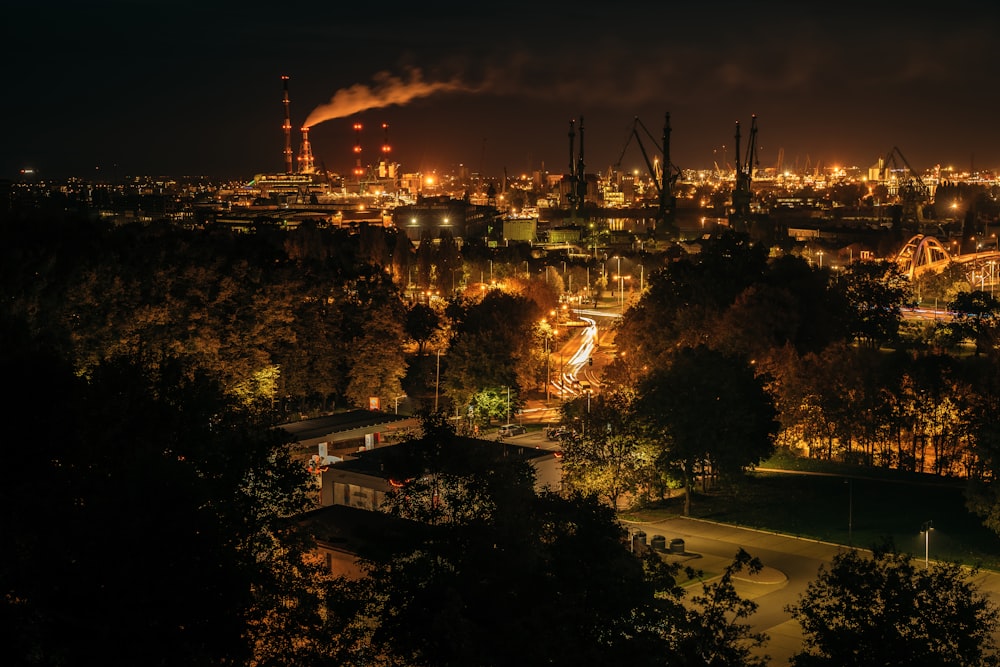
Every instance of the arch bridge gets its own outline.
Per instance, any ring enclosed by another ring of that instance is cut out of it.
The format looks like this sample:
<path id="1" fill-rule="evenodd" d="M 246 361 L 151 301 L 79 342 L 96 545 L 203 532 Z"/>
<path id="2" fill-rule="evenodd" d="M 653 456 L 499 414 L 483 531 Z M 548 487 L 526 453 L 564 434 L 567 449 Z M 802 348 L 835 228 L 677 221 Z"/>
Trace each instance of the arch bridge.
<path id="1" fill-rule="evenodd" d="M 944 244 L 934 237 L 917 234 L 908 241 L 897 254 L 895 260 L 899 267 L 908 278 L 912 279 L 927 272 L 939 272 L 953 262 L 968 265 L 970 282 L 975 283 L 985 283 L 986 279 L 992 284 L 997 276 L 1000 265 L 1000 253 L 996 249 L 980 252 L 951 255 Z"/>

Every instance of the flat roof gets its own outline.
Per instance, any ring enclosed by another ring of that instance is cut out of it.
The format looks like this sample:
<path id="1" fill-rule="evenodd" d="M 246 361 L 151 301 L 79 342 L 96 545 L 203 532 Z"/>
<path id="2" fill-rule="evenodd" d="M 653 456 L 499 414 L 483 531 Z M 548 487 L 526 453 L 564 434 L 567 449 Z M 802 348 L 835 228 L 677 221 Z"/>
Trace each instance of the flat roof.
<path id="1" fill-rule="evenodd" d="M 331 466 L 331 470 L 355 473 L 384 479 L 388 478 L 386 474 L 386 463 L 391 470 L 402 462 L 411 461 L 417 458 L 411 450 L 425 445 L 418 440 L 413 440 L 357 452 Z M 528 461 L 555 456 L 554 452 L 550 450 L 482 439 L 457 436 L 448 444 L 457 451 L 481 448 L 506 457 L 515 457 L 520 460 Z"/>
<path id="2" fill-rule="evenodd" d="M 408 420 L 417 423 L 412 417 L 390 414 L 378 411 L 358 409 L 279 425 L 279 427 L 293 436 L 300 442 L 328 437 L 335 442 L 362 437 L 366 434 L 403 427 Z"/>

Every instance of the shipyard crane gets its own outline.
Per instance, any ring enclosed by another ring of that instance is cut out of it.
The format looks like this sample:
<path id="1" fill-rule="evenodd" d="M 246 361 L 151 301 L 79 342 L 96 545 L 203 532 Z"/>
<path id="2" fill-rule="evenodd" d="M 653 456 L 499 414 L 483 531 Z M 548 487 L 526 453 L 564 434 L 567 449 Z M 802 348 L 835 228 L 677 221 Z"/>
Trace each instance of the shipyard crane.
<path id="1" fill-rule="evenodd" d="M 586 194 L 586 185 L 584 155 L 584 139 L 583 116 L 581 115 L 579 120 L 580 124 L 580 144 L 578 157 L 574 153 L 574 145 L 576 133 L 575 128 L 576 121 L 572 119 L 569 122 L 569 130 L 568 134 L 569 144 L 569 171 L 568 175 L 569 185 L 569 191 L 567 197 L 570 207 L 571 219 L 575 220 L 578 214 L 581 214 Z"/>
<path id="2" fill-rule="evenodd" d="M 751 187 L 754 168 L 760 166 L 757 157 L 757 132 L 756 115 L 751 116 L 751 125 L 746 147 L 745 158 L 741 160 L 740 151 L 741 137 L 739 120 L 736 122 L 735 141 L 735 162 L 736 168 L 734 188 L 732 194 L 732 209 L 729 217 L 731 226 L 739 231 L 749 231 L 750 221 L 750 205 L 752 197 Z"/>
<path id="3" fill-rule="evenodd" d="M 903 221 L 919 222 L 918 208 L 930 199 L 930 189 L 922 180 L 919 174 L 910 164 L 898 147 L 894 146 L 878 162 L 878 183 L 888 186 L 890 194 L 894 194 L 902 207 L 902 217 Z M 902 179 L 896 175 L 905 171 L 906 175 Z M 905 170 L 900 166 L 900 162 L 905 166 Z"/>
<path id="4" fill-rule="evenodd" d="M 624 146 L 615 165 L 615 169 L 620 169 L 621 162 L 626 151 L 634 139 L 639 148 L 658 195 L 658 206 L 654 230 L 661 236 L 675 231 L 675 219 L 676 197 L 673 193 L 680 171 L 670 160 L 669 136 L 671 131 L 670 124 L 670 114 L 666 112 L 661 146 L 657 144 L 655 139 L 639 118 L 635 118 Z M 639 132 L 640 127 L 653 145 L 660 151 L 662 158 L 658 168 L 651 160 Z"/>

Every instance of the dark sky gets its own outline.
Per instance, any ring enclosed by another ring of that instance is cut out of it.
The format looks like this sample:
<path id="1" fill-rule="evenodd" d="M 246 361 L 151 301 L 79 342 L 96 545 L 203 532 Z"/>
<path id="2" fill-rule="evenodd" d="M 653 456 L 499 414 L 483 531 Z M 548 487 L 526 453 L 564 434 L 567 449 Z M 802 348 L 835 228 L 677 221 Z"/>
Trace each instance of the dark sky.
<path id="1" fill-rule="evenodd" d="M 300 125 L 335 98 L 357 102 L 314 124 L 310 133 L 317 165 L 346 174 L 353 167 L 354 122 L 362 123 L 363 160 L 374 162 L 383 139 L 382 123 L 389 123 L 389 139 L 403 171 L 448 171 L 459 163 L 492 176 L 543 168 L 560 173 L 569 165 L 568 121 L 584 116 L 586 170 L 605 172 L 621 159 L 622 168 L 641 168 L 643 157 L 628 135 L 637 117 L 659 141 L 666 112 L 671 116 L 671 159 L 680 168 L 706 168 L 732 161 L 735 123 L 740 121 L 745 141 L 752 114 L 757 116 L 760 165 L 793 167 L 848 165 L 867 167 L 895 147 L 918 171 L 935 165 L 1000 169 L 997 12 L 990 3 L 819 3 L 723 2 L 481 3 L 398 3 L 174 1 L 50 2 L 40 0 L 4 9 L 0 38 L 7 82 L 2 108 L 1 178 L 18 178 L 19 169 L 33 167 L 42 177 L 204 174 L 216 178 L 245 179 L 260 171 L 283 171 L 282 74 L 289 75 L 294 150 L 298 151 Z"/>

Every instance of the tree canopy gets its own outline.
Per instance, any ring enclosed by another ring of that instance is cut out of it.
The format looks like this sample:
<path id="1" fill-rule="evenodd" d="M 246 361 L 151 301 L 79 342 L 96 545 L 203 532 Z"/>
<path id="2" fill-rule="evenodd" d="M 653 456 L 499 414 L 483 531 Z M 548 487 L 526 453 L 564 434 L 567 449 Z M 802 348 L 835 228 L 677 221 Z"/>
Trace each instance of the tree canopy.
<path id="1" fill-rule="evenodd" d="M 685 511 L 688 511 L 694 475 L 699 471 L 703 477 L 717 474 L 732 476 L 760 462 L 772 452 L 779 425 L 773 399 L 748 361 L 703 346 L 679 349 L 668 366 L 650 373 L 640 384 L 637 411 L 640 419 L 653 434 L 665 443 L 663 457 L 682 472 L 686 490 Z"/>
<path id="2" fill-rule="evenodd" d="M 970 581 L 970 574 L 955 564 L 934 563 L 928 568 L 915 565 L 908 555 L 898 553 L 890 547 L 881 547 L 869 557 L 857 550 L 844 551 L 838 554 L 829 568 L 821 567 L 817 578 L 788 610 L 801 625 L 804 633 L 804 649 L 792 658 L 795 666 L 866 667 L 870 665 L 928 665 L 966 667 L 985 667 L 998 664 L 994 631 L 997 626 L 997 609 Z"/>
<path id="3" fill-rule="evenodd" d="M 25 328 L 5 321 L 0 342 L 0 366 L 7 377 L 18 377 L 22 386 L 1 404 L 7 430 L 0 484 L 0 529 L 6 544 L 0 583 L 4 591 L 0 612 L 10 640 L 1 648 L 5 664 L 119 665 L 149 663 L 151 651 L 162 664 L 245 664 L 253 654 L 253 627 L 288 615 L 286 576 L 305 564 L 286 523 L 307 505 L 304 467 L 290 462 L 284 433 L 269 428 L 266 406 L 242 407 L 225 396 L 214 382 L 163 359 L 155 372 L 129 358 L 109 360 L 94 368 L 89 378 L 80 378 L 49 349 L 32 341 Z M 57 432 L 38 427 L 58 423 Z"/>

